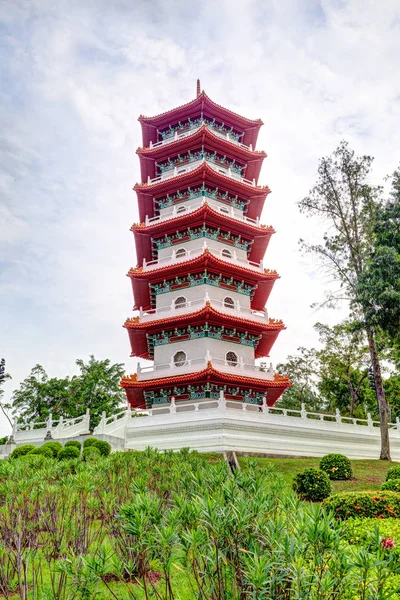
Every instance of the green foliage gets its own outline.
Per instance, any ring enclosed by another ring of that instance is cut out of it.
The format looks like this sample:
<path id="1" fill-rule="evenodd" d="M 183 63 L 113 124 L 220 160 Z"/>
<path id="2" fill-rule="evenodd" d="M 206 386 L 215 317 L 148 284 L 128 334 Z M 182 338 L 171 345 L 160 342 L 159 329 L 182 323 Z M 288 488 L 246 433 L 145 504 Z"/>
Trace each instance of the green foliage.
<path id="1" fill-rule="evenodd" d="M 304 470 L 304 472 L 296 475 L 293 480 L 293 490 L 303 499 L 313 501 L 319 501 L 323 500 L 329 496 L 331 492 L 331 485 L 328 477 L 326 473 L 319 469 L 310 468 Z"/>
<path id="2" fill-rule="evenodd" d="M 45 446 L 41 446 L 33 449 L 27 454 L 30 455 L 40 455 L 44 456 L 48 458 L 53 458 L 54 456 L 53 452 L 51 448 Z"/>
<path id="3" fill-rule="evenodd" d="M 368 544 L 371 538 L 371 533 L 376 526 L 381 537 L 394 539 L 396 545 L 400 550 L 400 522 L 398 519 L 390 518 L 383 519 L 369 518 L 351 518 L 344 523 L 343 532 L 344 530 L 345 538 L 352 544 Z"/>
<path id="4" fill-rule="evenodd" d="M 77 440 L 70 440 L 65 443 L 64 447 L 75 447 L 81 450 L 81 443 Z"/>
<path id="5" fill-rule="evenodd" d="M 386 477 L 386 481 L 388 481 L 392 479 L 400 479 L 400 465 L 396 465 L 389 468 Z"/>
<path id="6" fill-rule="evenodd" d="M 62 449 L 62 445 L 60 442 L 54 441 L 50 441 L 45 443 L 40 447 L 43 448 L 48 448 L 52 451 L 53 457 L 56 457 L 57 456 L 59 451 Z"/>
<path id="7" fill-rule="evenodd" d="M 380 491 L 370 492 L 366 491 L 364 492 L 347 492 L 334 495 L 324 501 L 324 506 L 328 509 L 332 510 L 338 519 L 346 519 L 354 517 L 389 518 L 389 517 L 400 518 L 400 495 L 392 491 Z"/>
<path id="8" fill-rule="evenodd" d="M 11 459 L 15 459 L 24 456 L 30 452 L 30 451 L 35 449 L 35 446 L 31 444 L 25 444 L 27 445 L 22 445 L 16 448 L 11 452 L 10 457 Z"/>
<path id="9" fill-rule="evenodd" d="M 69 446 L 67 447 L 61 448 L 59 452 L 58 453 L 57 458 L 60 460 L 66 460 L 70 459 L 79 458 L 80 454 L 80 450 L 77 448 L 73 446 Z"/>
<path id="10" fill-rule="evenodd" d="M 400 492 L 400 479 L 389 479 L 388 481 L 384 482 L 381 486 L 381 490 L 388 490 L 398 492 Z"/>
<path id="11" fill-rule="evenodd" d="M 93 446 L 99 450 L 102 456 L 108 456 L 111 452 L 111 446 L 108 442 L 101 440 L 97 440 L 95 445 Z"/>
<path id="12" fill-rule="evenodd" d="M 9 437 L 10 436 L 5 436 L 0 438 L 0 446 L 2 445 L 6 445 L 8 443 Z"/>
<path id="13" fill-rule="evenodd" d="M 83 449 L 82 455 L 82 459 L 85 461 L 91 461 L 96 460 L 101 457 L 101 453 L 98 447 L 94 446 L 88 446 Z"/>
<path id="14" fill-rule="evenodd" d="M 323 405 L 323 400 L 319 397 L 315 379 L 316 365 L 316 350 L 299 347 L 295 356 L 289 355 L 285 363 L 281 363 L 277 365 L 277 373 L 288 375 L 293 383 L 292 387 L 287 390 L 278 402 L 277 407 L 297 410 L 301 410 L 301 404 L 304 403 L 307 410 L 314 412 L 321 412 Z"/>
<path id="15" fill-rule="evenodd" d="M 85 439 L 83 443 L 83 447 L 86 448 L 92 446 L 96 446 L 96 445 L 99 440 L 97 438 L 91 437 L 89 437 Z"/>
<path id="16" fill-rule="evenodd" d="M 322 470 L 326 472 L 331 480 L 346 480 L 352 477 L 352 469 L 350 461 L 346 456 L 339 454 L 328 454 L 323 457 L 320 462 L 319 466 Z"/>

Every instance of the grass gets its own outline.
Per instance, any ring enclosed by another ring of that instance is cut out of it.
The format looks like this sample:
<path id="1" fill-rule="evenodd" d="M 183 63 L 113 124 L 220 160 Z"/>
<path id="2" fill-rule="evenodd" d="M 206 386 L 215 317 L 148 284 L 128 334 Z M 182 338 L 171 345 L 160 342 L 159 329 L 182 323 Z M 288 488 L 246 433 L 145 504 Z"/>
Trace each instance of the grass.
<path id="1" fill-rule="evenodd" d="M 386 461 L 374 460 L 351 460 L 353 471 L 353 479 L 346 481 L 332 481 L 332 492 L 374 490 L 378 490 L 386 478 L 386 474 L 389 468 L 397 463 L 390 463 Z M 254 458 L 262 466 L 273 465 L 276 472 L 280 474 L 287 484 L 290 486 L 295 475 L 307 468 L 319 468 L 319 458 Z M 239 463 L 243 466 L 245 459 L 239 457 Z"/>

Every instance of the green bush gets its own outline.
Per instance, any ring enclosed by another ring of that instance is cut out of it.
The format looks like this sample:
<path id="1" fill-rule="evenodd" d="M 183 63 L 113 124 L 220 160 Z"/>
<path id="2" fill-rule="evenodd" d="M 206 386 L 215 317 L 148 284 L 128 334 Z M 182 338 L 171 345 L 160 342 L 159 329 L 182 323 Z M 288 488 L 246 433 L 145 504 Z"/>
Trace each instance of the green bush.
<path id="1" fill-rule="evenodd" d="M 40 455 L 44 456 L 48 458 L 52 458 L 54 457 L 53 452 L 51 448 L 44 446 L 39 447 L 35 448 L 28 453 L 29 456 L 34 455 Z"/>
<path id="2" fill-rule="evenodd" d="M 60 442 L 54 441 L 49 441 L 42 445 L 41 448 L 50 448 L 52 452 L 53 456 L 53 457 L 57 457 L 58 453 L 62 448 L 62 444 Z"/>
<path id="3" fill-rule="evenodd" d="M 110 455 L 111 451 L 111 446 L 108 442 L 100 440 L 96 440 L 97 443 L 93 446 L 99 450 L 101 455 L 106 457 Z"/>
<path id="4" fill-rule="evenodd" d="M 15 459 L 26 455 L 31 451 L 35 449 L 35 446 L 31 444 L 25 444 L 27 445 L 22 445 L 16 448 L 11 452 L 10 457 L 11 459 Z"/>
<path id="5" fill-rule="evenodd" d="M 336 494 L 332 496 L 324 501 L 324 506 L 328 509 L 332 510 L 338 519 L 346 519 L 354 517 L 387 518 L 391 517 L 400 518 L 400 496 L 397 492 L 389 491 L 366 491 L 364 492 L 347 492 Z"/>
<path id="6" fill-rule="evenodd" d="M 83 447 L 86 448 L 91 446 L 95 446 L 98 441 L 99 441 L 98 439 L 93 437 L 88 437 L 90 438 L 86 438 L 83 443 Z"/>
<path id="7" fill-rule="evenodd" d="M 69 446 L 63 448 L 59 451 L 57 456 L 59 460 L 63 460 L 77 458 L 79 457 L 80 453 L 79 449 L 73 446 Z"/>
<path id="8" fill-rule="evenodd" d="M 331 486 L 328 475 L 322 470 L 312 468 L 308 468 L 302 473 L 297 474 L 294 478 L 292 486 L 294 490 L 302 499 L 314 501 L 319 501 L 323 500 L 329 496 L 331 492 Z"/>
<path id="9" fill-rule="evenodd" d="M 101 457 L 101 454 L 100 449 L 95 446 L 91 446 L 84 448 L 82 454 L 82 459 L 85 461 L 94 461 Z"/>
<path id="10" fill-rule="evenodd" d="M 70 440 L 65 443 L 64 447 L 75 447 L 79 449 L 79 452 L 81 449 L 81 444 L 79 441 L 75 440 Z"/>
<path id="11" fill-rule="evenodd" d="M 344 532 L 344 536 L 347 541 L 352 544 L 367 544 L 369 540 L 374 527 L 378 527 L 380 536 L 394 539 L 396 546 L 400 546 L 400 524 L 399 520 L 391 518 L 384 519 L 366 518 L 358 518 L 356 519 L 350 519 L 344 522 L 342 531 Z"/>
<path id="12" fill-rule="evenodd" d="M 380 489 L 383 490 L 388 490 L 396 492 L 400 492 L 400 479 L 390 479 L 382 484 Z"/>
<path id="13" fill-rule="evenodd" d="M 390 467 L 387 473 L 386 480 L 387 481 L 391 480 L 400 479 L 400 465 Z"/>
<path id="14" fill-rule="evenodd" d="M 94 447 L 98 448 L 102 456 L 107 456 L 109 455 L 111 451 L 111 447 L 109 443 L 105 441 L 103 441 L 93 437 L 89 438 L 87 438 L 84 442 L 84 448 L 93 447 Z"/>
<path id="15" fill-rule="evenodd" d="M 324 456 L 321 460 L 319 465 L 320 469 L 326 472 L 331 480 L 346 480 L 352 477 L 352 469 L 350 461 L 346 456 L 339 454 L 329 454 Z"/>

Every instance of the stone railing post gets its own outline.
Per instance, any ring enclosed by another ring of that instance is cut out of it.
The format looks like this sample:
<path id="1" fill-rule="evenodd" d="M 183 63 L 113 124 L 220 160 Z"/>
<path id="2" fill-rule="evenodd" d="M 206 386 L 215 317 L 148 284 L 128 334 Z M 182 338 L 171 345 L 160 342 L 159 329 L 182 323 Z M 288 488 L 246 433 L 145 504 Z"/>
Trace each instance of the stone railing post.
<path id="1" fill-rule="evenodd" d="M 261 409 L 267 416 L 269 411 L 267 403 L 267 399 L 266 395 L 265 395 L 262 400 L 262 405 Z"/>
<path id="2" fill-rule="evenodd" d="M 176 413 L 176 408 L 175 397 L 172 396 L 171 398 L 170 409 L 170 413 Z"/>
<path id="3" fill-rule="evenodd" d="M 307 412 L 304 403 L 301 403 L 301 411 L 300 409 L 301 417 L 304 420 L 308 419 L 307 418 Z"/>
<path id="4" fill-rule="evenodd" d="M 340 424 L 342 423 L 342 418 L 340 414 L 340 412 L 338 408 L 336 408 L 335 413 L 335 418 L 337 423 Z"/>
<path id="5" fill-rule="evenodd" d="M 50 413 L 46 423 L 46 429 L 47 429 L 46 433 L 45 440 L 51 440 L 52 438 L 52 434 L 51 432 L 53 423 L 52 414 L 53 413 Z"/>
<path id="6" fill-rule="evenodd" d="M 107 412 L 103 411 L 101 417 L 101 419 L 97 428 L 96 427 L 98 433 L 103 433 L 105 432 L 105 428 L 106 422 L 105 424 L 106 418 L 106 413 Z"/>
<path id="7" fill-rule="evenodd" d="M 226 404 L 223 390 L 222 389 L 219 393 L 218 404 L 218 409 L 221 411 L 225 411 L 226 407 Z"/>
<path id="8" fill-rule="evenodd" d="M 373 421 L 370 413 L 368 411 L 367 416 L 367 418 L 368 428 L 370 432 L 373 432 Z"/>

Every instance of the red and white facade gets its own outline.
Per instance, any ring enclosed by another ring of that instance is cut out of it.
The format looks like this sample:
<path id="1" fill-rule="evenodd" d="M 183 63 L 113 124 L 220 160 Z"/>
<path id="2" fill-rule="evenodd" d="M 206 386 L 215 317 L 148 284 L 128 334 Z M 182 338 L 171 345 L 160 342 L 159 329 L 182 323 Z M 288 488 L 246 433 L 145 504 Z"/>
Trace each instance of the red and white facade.
<path id="1" fill-rule="evenodd" d="M 132 226 L 136 247 L 138 266 L 129 270 L 137 316 L 126 320 L 132 356 L 155 361 L 151 367 L 141 367 L 139 363 L 135 374 L 121 380 L 132 408 L 149 408 L 170 403 L 174 398 L 174 404 L 217 398 L 223 393 L 225 398 L 246 403 L 272 406 L 290 384 L 288 379 L 274 373 L 271 367 L 256 365 L 255 359 L 268 357 L 278 334 L 285 327 L 281 321 L 269 318 L 265 307 L 278 273 L 263 266 L 263 258 L 274 228 L 261 224 L 260 217 L 269 188 L 257 184 L 266 153 L 256 150 L 258 132 L 263 122 L 244 118 L 212 102 L 204 92 L 198 91 L 196 100 L 155 117 L 140 117 L 144 146 L 137 151 L 140 161 L 142 182 L 135 185 L 138 200 L 140 223 Z"/>

